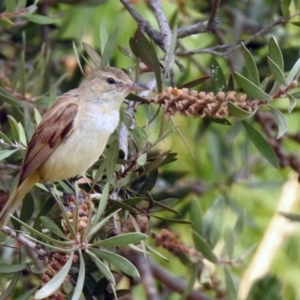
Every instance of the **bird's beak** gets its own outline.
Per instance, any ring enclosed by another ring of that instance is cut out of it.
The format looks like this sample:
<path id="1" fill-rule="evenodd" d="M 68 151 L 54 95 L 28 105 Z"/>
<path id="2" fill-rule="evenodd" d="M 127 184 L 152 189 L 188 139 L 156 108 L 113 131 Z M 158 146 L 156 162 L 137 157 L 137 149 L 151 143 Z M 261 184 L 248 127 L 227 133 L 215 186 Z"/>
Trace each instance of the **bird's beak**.
<path id="1" fill-rule="evenodd" d="M 137 91 L 148 90 L 148 89 L 145 85 L 135 82 L 134 83 L 129 85 L 123 86 L 130 91 Z"/>

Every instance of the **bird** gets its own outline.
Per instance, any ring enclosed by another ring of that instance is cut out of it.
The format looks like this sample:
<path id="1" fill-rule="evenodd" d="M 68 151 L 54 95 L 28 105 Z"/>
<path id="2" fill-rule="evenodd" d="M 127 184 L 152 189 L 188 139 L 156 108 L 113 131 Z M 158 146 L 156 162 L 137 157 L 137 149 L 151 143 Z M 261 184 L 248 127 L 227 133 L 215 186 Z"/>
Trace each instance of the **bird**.
<path id="1" fill-rule="evenodd" d="M 124 99 L 131 91 L 144 90 L 143 86 L 131 80 L 123 70 L 112 67 L 102 67 L 91 72 L 76 89 L 71 90 L 62 95 L 44 114 L 29 143 L 20 169 L 18 182 L 0 214 L 0 229 L 8 223 L 11 214 L 15 212 L 25 196 L 37 182 L 45 183 L 68 179 L 85 173 L 87 169 L 93 165 L 101 155 L 110 136 L 115 130 L 119 122 L 119 110 Z"/>

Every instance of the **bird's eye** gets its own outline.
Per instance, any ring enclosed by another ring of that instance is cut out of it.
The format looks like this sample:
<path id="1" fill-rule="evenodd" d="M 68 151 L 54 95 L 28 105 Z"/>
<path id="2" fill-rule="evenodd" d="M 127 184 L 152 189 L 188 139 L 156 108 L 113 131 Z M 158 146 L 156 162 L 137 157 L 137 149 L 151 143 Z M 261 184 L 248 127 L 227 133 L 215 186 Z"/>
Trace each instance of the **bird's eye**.
<path id="1" fill-rule="evenodd" d="M 107 83 L 111 85 L 116 83 L 116 82 L 112 77 L 108 77 L 107 79 Z"/>

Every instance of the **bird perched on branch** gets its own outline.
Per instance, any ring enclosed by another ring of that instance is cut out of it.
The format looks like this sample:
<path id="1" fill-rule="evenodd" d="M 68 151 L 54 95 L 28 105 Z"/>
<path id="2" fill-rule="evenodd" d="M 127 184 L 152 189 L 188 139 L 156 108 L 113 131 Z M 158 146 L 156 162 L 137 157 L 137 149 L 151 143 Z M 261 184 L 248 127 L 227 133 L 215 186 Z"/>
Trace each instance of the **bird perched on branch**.
<path id="1" fill-rule="evenodd" d="M 140 85 L 133 82 L 126 73 L 119 69 L 111 67 L 104 67 L 97 70 L 92 71 L 77 89 L 72 90 L 62 95 L 44 115 L 29 144 L 21 167 L 18 184 L 0 213 L 0 229 L 9 221 L 10 214 L 14 213 L 19 204 L 30 189 L 38 182 L 49 182 L 67 179 L 84 173 L 88 168 L 92 166 L 102 153 L 110 136 L 117 127 L 119 120 L 119 111 L 121 104 L 130 91 L 145 89 Z"/>

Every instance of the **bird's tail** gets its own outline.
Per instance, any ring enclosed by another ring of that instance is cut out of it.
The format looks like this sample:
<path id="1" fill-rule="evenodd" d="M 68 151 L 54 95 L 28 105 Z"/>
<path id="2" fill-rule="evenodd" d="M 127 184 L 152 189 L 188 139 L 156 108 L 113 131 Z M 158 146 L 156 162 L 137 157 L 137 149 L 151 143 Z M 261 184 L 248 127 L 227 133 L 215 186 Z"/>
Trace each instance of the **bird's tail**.
<path id="1" fill-rule="evenodd" d="M 12 193 L 9 198 L 5 205 L 0 214 L 0 229 L 4 226 L 5 226 L 9 219 L 11 214 L 13 214 L 16 210 L 18 206 L 27 193 L 35 184 L 38 180 L 38 176 L 35 171 L 34 173 L 33 173 L 29 176 L 18 186 L 16 188 Z"/>

